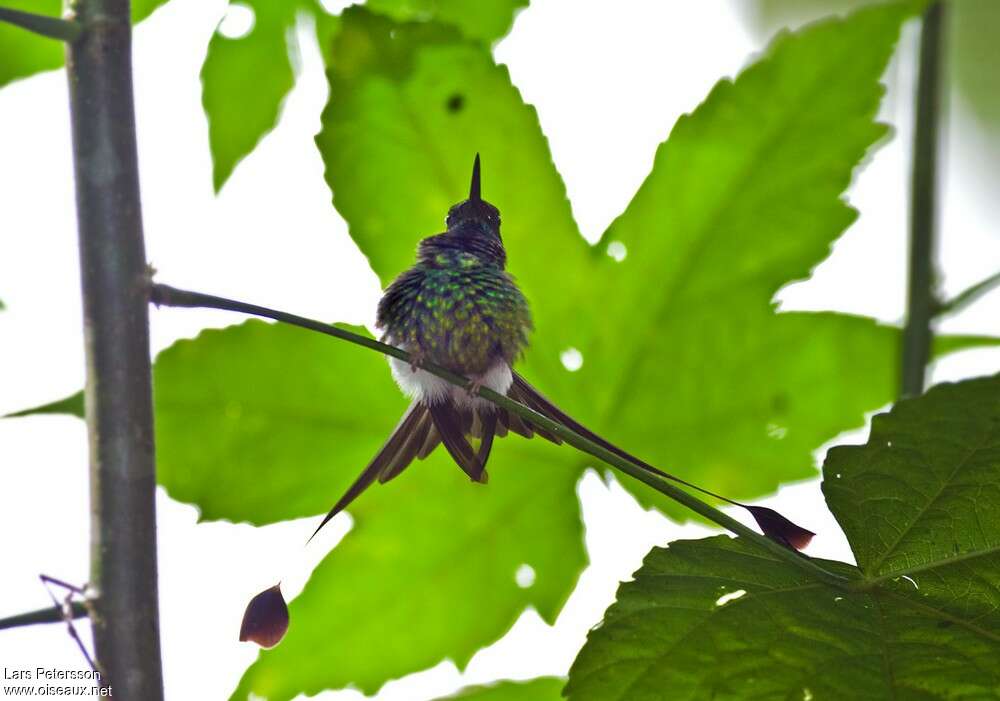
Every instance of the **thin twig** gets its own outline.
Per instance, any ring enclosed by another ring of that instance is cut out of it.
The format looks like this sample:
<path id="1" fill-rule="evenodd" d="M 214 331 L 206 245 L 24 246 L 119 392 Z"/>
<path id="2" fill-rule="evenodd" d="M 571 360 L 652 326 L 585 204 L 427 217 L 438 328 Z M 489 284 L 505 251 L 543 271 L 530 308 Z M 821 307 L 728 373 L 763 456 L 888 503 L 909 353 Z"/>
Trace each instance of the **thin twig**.
<path id="1" fill-rule="evenodd" d="M 62 622 L 66 620 L 65 610 L 61 604 L 57 606 L 27 612 L 0 619 L 0 630 L 15 628 L 39 624 Z M 71 610 L 73 618 L 80 618 L 88 616 L 88 611 L 85 604 L 81 602 L 73 602 Z"/>
<path id="2" fill-rule="evenodd" d="M 480 387 L 477 392 L 480 396 L 558 436 L 570 445 L 639 480 L 711 521 L 755 543 L 762 548 L 831 585 L 844 587 L 848 580 L 824 569 L 808 558 L 760 534 L 724 513 L 675 486 L 662 477 L 626 460 L 543 415 L 486 387 Z M 321 333 L 409 362 L 412 358 L 406 351 L 325 323 L 260 306 L 196 292 L 182 290 L 161 284 L 152 284 L 150 299 L 156 305 L 195 308 L 212 308 L 259 316 Z M 420 364 L 422 369 L 454 385 L 465 388 L 469 386 L 470 380 L 435 364 L 424 361 Z"/>
<path id="3" fill-rule="evenodd" d="M 963 309 L 994 289 L 1000 286 L 1000 271 L 991 276 L 971 286 L 957 295 L 952 299 L 942 303 L 935 309 L 935 316 L 941 316 L 955 313 Z"/>
<path id="4" fill-rule="evenodd" d="M 36 34 L 50 38 L 72 43 L 78 39 L 82 32 L 82 26 L 76 21 L 42 15 L 0 6 L 0 21 L 14 25 Z"/>
<path id="5" fill-rule="evenodd" d="M 940 101 L 940 76 L 943 3 L 938 0 L 930 4 L 925 14 L 921 34 L 911 191 L 910 225 L 909 284 L 906 322 L 903 334 L 901 396 L 916 396 L 923 392 L 932 343 L 932 319 L 935 311 L 933 262 L 935 247 L 936 187 Z"/>
<path id="6" fill-rule="evenodd" d="M 91 669 L 98 674 L 98 678 L 103 680 L 103 675 L 79 635 L 73 623 L 74 618 L 73 611 L 73 596 L 85 596 L 85 587 L 79 587 L 50 576 L 42 574 L 40 578 L 55 606 L 60 609 L 61 617 L 66 624 L 68 633 L 75 643 Z M 61 587 L 67 591 L 67 595 L 61 603 L 52 592 L 48 585 L 53 585 Z"/>

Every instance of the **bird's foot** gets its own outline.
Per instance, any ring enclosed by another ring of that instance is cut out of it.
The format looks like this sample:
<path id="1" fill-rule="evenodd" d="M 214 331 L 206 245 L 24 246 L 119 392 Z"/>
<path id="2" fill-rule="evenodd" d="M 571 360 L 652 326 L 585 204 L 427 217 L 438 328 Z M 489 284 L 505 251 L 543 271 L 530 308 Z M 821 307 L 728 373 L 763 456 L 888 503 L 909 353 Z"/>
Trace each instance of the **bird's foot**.
<path id="1" fill-rule="evenodd" d="M 478 378 L 470 381 L 465 389 L 470 399 L 477 397 L 483 385 L 483 378 Z"/>

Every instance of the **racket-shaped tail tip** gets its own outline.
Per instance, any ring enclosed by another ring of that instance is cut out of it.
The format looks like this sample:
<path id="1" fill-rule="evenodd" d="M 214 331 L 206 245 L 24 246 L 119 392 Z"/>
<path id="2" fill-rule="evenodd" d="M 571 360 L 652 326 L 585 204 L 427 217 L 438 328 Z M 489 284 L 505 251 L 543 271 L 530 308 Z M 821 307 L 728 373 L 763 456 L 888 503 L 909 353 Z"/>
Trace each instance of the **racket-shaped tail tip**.
<path id="1" fill-rule="evenodd" d="M 280 585 L 275 585 L 253 597 L 246 608 L 240 631 L 239 640 L 253 642 L 264 648 L 271 648 L 278 644 L 284 636 L 289 626 L 289 614 L 287 605 L 280 591 Z"/>
<path id="2" fill-rule="evenodd" d="M 746 506 L 745 508 L 751 513 L 764 534 L 774 540 L 796 550 L 802 550 L 808 546 L 815 534 L 813 532 L 799 526 L 772 509 L 758 506 Z"/>

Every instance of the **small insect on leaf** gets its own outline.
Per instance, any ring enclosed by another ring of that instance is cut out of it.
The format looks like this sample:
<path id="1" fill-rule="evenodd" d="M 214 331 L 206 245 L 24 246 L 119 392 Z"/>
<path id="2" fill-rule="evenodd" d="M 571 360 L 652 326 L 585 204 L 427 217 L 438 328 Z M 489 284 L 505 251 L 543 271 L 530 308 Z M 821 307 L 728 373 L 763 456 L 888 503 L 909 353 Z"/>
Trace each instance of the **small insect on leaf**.
<path id="1" fill-rule="evenodd" d="M 265 648 L 271 648 L 278 644 L 284 636 L 289 626 L 289 614 L 287 605 L 280 590 L 280 585 L 276 584 L 253 597 L 247 606 L 242 622 L 239 641 L 251 641 Z"/>
<path id="2" fill-rule="evenodd" d="M 807 547 L 815 533 L 801 527 L 795 524 L 774 510 L 765 507 L 745 505 L 745 507 L 753 516 L 764 534 L 774 540 L 796 550 L 801 550 Z"/>

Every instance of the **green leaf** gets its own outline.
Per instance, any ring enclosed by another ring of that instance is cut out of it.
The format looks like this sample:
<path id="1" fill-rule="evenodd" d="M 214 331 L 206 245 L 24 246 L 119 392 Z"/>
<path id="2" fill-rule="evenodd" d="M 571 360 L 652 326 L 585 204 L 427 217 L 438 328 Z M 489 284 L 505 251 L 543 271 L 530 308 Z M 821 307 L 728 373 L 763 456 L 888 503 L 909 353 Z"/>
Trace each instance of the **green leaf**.
<path id="1" fill-rule="evenodd" d="M 995 617 L 1000 598 L 994 588 L 985 599 L 965 595 L 962 580 L 953 579 L 952 611 L 938 607 L 938 602 L 908 583 L 863 591 L 842 590 L 815 582 L 801 570 L 737 539 L 721 536 L 695 541 L 678 541 L 652 551 L 632 581 L 622 585 L 602 624 L 590 633 L 588 641 L 571 668 L 566 694 L 571 701 L 660 701 L 666 688 L 672 697 L 693 700 L 788 699 L 880 701 L 884 699 L 994 699 L 1000 691 L 1000 670 L 995 663 L 1000 650 Z M 860 573 L 848 564 L 819 561 L 822 565 L 856 579 Z M 984 589 L 974 585 L 975 596 Z M 1000 573 L 993 568 L 993 582 Z"/>
<path id="2" fill-rule="evenodd" d="M 322 117 L 322 130 L 317 139 L 336 207 L 350 224 L 350 231 L 384 284 L 411 264 L 418 239 L 441 230 L 447 209 L 468 191 L 473 156 L 482 154 L 484 194 L 502 210 L 504 239 L 516 276 L 532 305 L 537 332 L 526 367 L 545 374 L 548 392 L 555 392 L 559 380 L 570 386 L 558 354 L 570 344 L 581 308 L 575 296 L 588 287 L 588 265 L 593 256 L 573 221 L 564 186 L 554 167 L 534 109 L 524 104 L 505 67 L 495 65 L 488 49 L 459 35 L 453 28 L 432 24 L 399 24 L 357 6 L 345 11 L 329 64 L 330 99 Z M 554 287 L 552 261 L 559 261 L 560 282 Z"/>
<path id="3" fill-rule="evenodd" d="M 496 40 L 507 34 L 512 25 L 515 13 L 529 4 L 529 0 L 481 0 L 475 3 L 470 3 L 465 0 L 367 0 L 367 7 L 398 21 L 430 20 L 453 25 L 460 29 L 467 37 L 488 43 Z"/>
<path id="4" fill-rule="evenodd" d="M 374 488 L 350 509 L 357 525 L 317 569 L 304 592 L 290 604 L 292 624 L 281 646 L 264 653 L 246 674 L 234 697 L 244 699 L 250 691 L 274 700 L 351 684 L 372 693 L 388 679 L 431 666 L 447 655 L 463 666 L 478 648 L 500 637 L 529 605 L 552 623 L 585 564 L 579 509 L 573 491 L 580 470 L 558 465 L 559 448 L 536 441 L 503 441 L 494 448 L 496 465 L 504 467 L 487 488 L 471 484 L 443 452 L 415 465 L 386 488 Z M 158 357 L 154 372 L 159 479 L 173 498 L 199 504 L 203 518 L 227 518 L 260 523 L 325 512 L 353 480 L 388 435 L 407 404 L 394 387 L 382 356 L 298 328 L 250 321 L 240 326 L 203 332 L 197 339 L 179 342 Z M 533 585 L 519 588 L 514 575 L 525 564 L 536 572 Z"/>
<path id="5" fill-rule="evenodd" d="M 225 519 L 262 524 L 324 512 L 357 475 L 392 429 L 407 403 L 394 389 L 384 358 L 298 328 L 252 320 L 238 326 L 202 332 L 197 339 L 180 341 L 160 354 L 153 369 L 159 481 L 175 499 L 199 504 L 202 519 Z"/>
<path id="6" fill-rule="evenodd" d="M 732 81 L 722 80 L 694 113 L 680 119 L 656 156 L 653 169 L 626 210 L 607 231 L 598 247 L 623 244 L 628 254 L 619 265 L 604 259 L 605 269 L 580 307 L 601 310 L 601 320 L 581 327 L 591 333 L 580 344 L 591 385 L 605 390 L 592 398 L 598 426 L 658 465 L 677 468 L 728 496 L 750 497 L 774 488 L 775 483 L 811 473 L 810 451 L 837 432 L 863 424 L 863 413 L 892 399 L 897 332 L 856 317 L 773 313 L 772 297 L 783 284 L 805 277 L 827 255 L 832 243 L 858 216 L 841 198 L 856 165 L 887 130 L 873 121 L 884 88 L 878 83 L 909 10 L 905 5 L 889 4 L 779 35 L 760 59 Z M 667 506 L 639 486 L 635 494 L 645 501 Z"/>
<path id="7" fill-rule="evenodd" d="M 854 580 L 844 591 L 810 580 L 810 576 L 744 542 L 723 538 L 681 542 L 651 552 L 632 583 L 622 584 L 616 601 L 573 665 L 567 690 L 570 699 L 657 699 L 664 687 L 685 698 L 940 699 L 995 698 L 1000 692 L 1000 592 L 995 585 L 1000 577 L 1000 381 L 1000 375 L 932 388 L 924 397 L 899 402 L 890 413 L 875 416 L 867 444 L 830 449 L 825 463 L 823 489 L 829 506 L 847 535 L 859 568 L 839 563 L 822 563 Z"/>
<path id="8" fill-rule="evenodd" d="M 531 301 L 537 329 L 522 370 L 552 398 L 598 431 L 657 464 L 732 496 L 749 498 L 813 473 L 811 450 L 840 431 L 863 424 L 865 414 L 893 397 L 898 332 L 865 319 L 832 314 L 775 314 L 770 298 L 785 283 L 806 276 L 857 214 L 840 199 L 855 166 L 886 129 L 873 121 L 882 90 L 878 82 L 907 10 L 891 6 L 780 37 L 764 57 L 733 82 L 723 81 L 693 114 L 681 120 L 658 153 L 652 174 L 597 247 L 588 251 L 575 226 L 533 110 L 522 104 L 503 67 L 494 66 L 487 51 L 438 26 L 395 24 L 357 8 L 345 14 L 330 70 L 331 96 L 317 141 L 337 208 L 351 224 L 350 231 L 385 283 L 409 265 L 418 239 L 441 228 L 442 213 L 466 191 L 471 153 L 483 152 L 484 194 L 502 210 L 510 267 Z M 628 484 L 643 501 L 678 516 L 679 510 L 646 488 Z M 584 363 L 579 372 L 567 373 L 558 358 L 569 347 L 581 351 Z M 628 252 L 620 264 L 605 254 L 612 243 Z"/>
<path id="9" fill-rule="evenodd" d="M 562 688 L 566 680 L 552 677 L 543 677 L 524 682 L 505 681 L 483 686 L 466 688 L 454 695 L 437 700 L 439 701 L 560 701 Z"/>
<path id="10" fill-rule="evenodd" d="M 1000 579 L 1000 375 L 994 377 L 935 387 L 923 397 L 898 403 L 890 413 L 874 417 L 870 439 L 865 446 L 844 446 L 830 450 L 824 466 L 823 493 L 848 538 L 859 566 L 870 581 L 885 582 L 906 575 L 917 579 L 924 602 L 947 608 L 949 598 L 960 608 L 992 602 L 992 610 L 985 611 L 984 627 L 997 629 L 1000 624 L 1000 593 L 989 582 Z M 965 590 L 959 598 L 957 586 Z"/>
<path id="11" fill-rule="evenodd" d="M 62 67 L 64 60 L 64 48 L 61 42 L 34 34 L 17 27 L 0 22 L 0 87 L 14 81 L 42 71 Z M 3 0 L 4 7 L 56 17 L 62 15 L 62 3 L 58 0 Z M 135 0 L 132 4 L 133 24 L 142 21 L 167 0 Z"/>
<path id="12" fill-rule="evenodd" d="M 806 274 L 855 214 L 839 200 L 856 162 L 885 130 L 872 122 L 880 91 L 877 82 L 905 12 L 892 7 L 780 40 L 759 68 L 716 90 L 708 102 L 674 131 L 681 158 L 664 146 L 649 184 L 612 233 L 630 245 L 627 262 L 618 264 L 580 238 L 535 116 L 483 46 L 442 25 L 396 23 L 357 7 L 346 10 L 331 49 L 330 98 L 317 139 L 337 206 L 383 281 L 410 265 L 416 240 L 440 229 L 443 212 L 466 191 L 472 154 L 483 153 L 484 191 L 504 212 L 504 237 L 513 270 L 533 303 L 538 331 L 524 368 L 547 392 L 601 431 L 618 413 L 635 417 L 627 447 L 708 479 L 755 495 L 788 478 L 809 475 L 812 449 L 893 397 L 897 332 L 867 320 L 833 314 L 775 314 L 769 300 L 781 283 Z M 367 494 L 352 511 L 362 525 L 327 559 L 292 610 L 294 624 L 286 642 L 251 666 L 238 691 L 283 698 L 353 682 L 368 692 L 386 680 L 451 655 L 461 664 L 476 647 L 497 637 L 519 612 L 523 599 L 503 597 L 474 618 L 452 614 L 447 632 L 420 610 L 499 586 L 494 572 L 479 580 L 471 567 L 456 573 L 444 566 L 427 585 L 426 559 L 438 552 L 467 553 L 465 523 L 487 506 L 453 518 L 409 548 L 396 544 L 408 530 L 406 490 L 418 489 L 425 479 L 456 480 L 453 487 L 428 481 L 428 492 L 448 501 L 440 508 L 421 501 L 423 513 L 464 508 L 468 485 L 445 457 L 438 456 L 387 488 Z M 534 533 L 546 533 L 553 550 L 579 553 L 577 517 L 570 488 L 586 461 L 565 450 L 511 439 L 498 444 L 488 499 L 517 501 L 518 490 L 553 495 L 543 522 L 528 523 L 520 536 L 494 554 L 508 571 Z M 656 189 L 687 168 L 726 187 L 727 200 L 684 186 L 700 208 L 676 219 L 655 213 Z M 339 490 L 365 462 L 351 457 L 350 468 L 321 482 L 300 478 L 309 491 L 267 511 L 267 521 L 293 506 L 296 514 Z M 727 158 L 732 150 L 757 152 L 769 146 L 793 174 L 761 168 L 761 182 L 739 182 L 741 172 L 762 166 L 761 158 Z M 831 114 L 835 135 L 795 128 L 793 117 L 813 100 Z M 575 554 L 548 569 L 551 591 L 568 593 L 579 572 L 583 554 Z M 296 489 L 285 470 L 273 468 L 253 485 L 262 495 Z M 205 491 L 225 491 L 221 482 L 185 475 L 186 499 L 210 501 Z M 400 409 L 382 415 L 355 401 L 357 392 L 340 390 L 335 396 L 352 398 L 351 416 L 384 416 L 383 437 Z M 561 367 L 558 354 L 570 345 L 584 350 L 584 369 L 571 375 Z M 716 245 L 743 255 L 732 285 L 721 285 L 733 263 L 713 256 Z M 741 112 L 762 124 L 765 142 L 753 141 L 759 130 L 720 117 Z M 343 666 L 302 666 L 297 654 L 306 651 L 311 659 L 349 659 Z M 643 353 L 659 361 L 660 374 L 622 379 L 622 368 L 651 373 Z M 829 76 L 829 96 L 809 76 L 817 68 L 848 77 Z M 399 654 L 371 655 L 389 637 L 398 638 Z M 388 622 L 380 612 L 404 590 L 413 605 L 394 604 Z M 373 592 L 342 584 L 357 571 Z M 346 599 L 363 619 L 339 620 Z M 300 357 L 285 366 L 304 374 L 310 366 Z M 408 567 L 420 574 L 400 583 L 398 572 Z M 676 268 L 673 247 L 684 254 L 686 268 Z M 400 499 L 395 508 L 379 508 L 382 499 Z M 770 187 L 782 195 L 779 202 L 764 197 Z M 367 510 L 380 512 L 365 531 Z M 386 546 L 397 558 L 377 560 Z M 251 519 L 255 506 L 235 512 Z M 240 499 L 254 499 L 241 483 Z M 510 531 L 500 519 L 492 529 Z M 636 230 L 649 225 L 645 240 Z"/>
<path id="13" fill-rule="evenodd" d="M 528 444 L 505 441 L 494 449 L 500 453 L 494 465 L 503 465 L 503 478 L 495 477 L 487 488 L 471 485 L 442 451 L 414 466 L 388 488 L 372 488 L 351 512 L 357 520 L 354 528 L 316 570 L 302 594 L 289 605 L 292 624 L 282 644 L 262 654 L 247 671 L 231 699 L 245 699 L 250 692 L 277 701 L 351 684 L 370 695 L 387 680 L 434 665 L 446 656 L 463 668 L 477 649 L 502 637 L 525 607 L 533 606 L 551 625 L 586 562 L 582 541 L 582 526 L 573 490 L 579 473 L 554 466 L 543 456 L 559 449 L 525 450 Z M 515 573 L 526 564 L 536 572 L 533 585 L 525 589 L 516 584 Z M 345 475 L 354 476 L 355 466 L 345 465 Z"/>
<path id="14" fill-rule="evenodd" d="M 294 48 L 287 43 L 292 42 L 298 3 L 266 0 L 241 0 L 239 4 L 254 11 L 254 24 L 249 33 L 239 38 L 227 38 L 217 31 L 213 34 L 201 72 L 203 105 L 209 122 L 209 138 L 213 161 L 213 181 L 217 192 L 240 160 L 251 152 L 261 138 L 276 125 L 282 101 L 295 82 L 289 52 Z"/>

